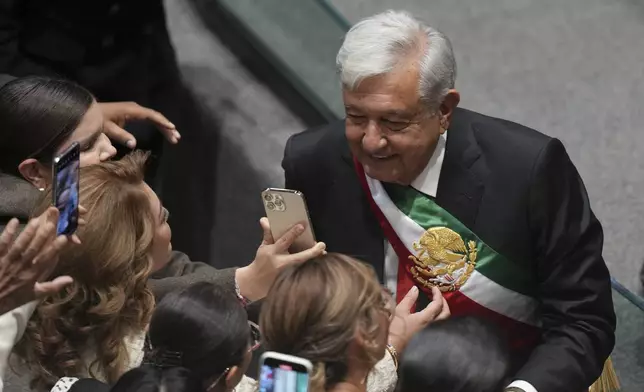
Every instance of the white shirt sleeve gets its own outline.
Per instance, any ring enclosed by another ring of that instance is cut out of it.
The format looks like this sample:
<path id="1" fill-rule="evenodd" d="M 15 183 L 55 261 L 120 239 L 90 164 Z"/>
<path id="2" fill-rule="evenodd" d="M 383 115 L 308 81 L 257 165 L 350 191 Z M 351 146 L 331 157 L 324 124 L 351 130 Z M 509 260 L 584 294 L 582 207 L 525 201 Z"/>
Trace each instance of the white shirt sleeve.
<path id="1" fill-rule="evenodd" d="M 0 315 L 0 392 L 2 392 L 5 373 L 8 367 L 10 355 L 14 346 L 22 337 L 26 328 L 27 323 L 36 308 L 38 301 L 33 301 L 4 314 Z"/>
<path id="2" fill-rule="evenodd" d="M 531 384 L 526 381 L 520 380 L 516 380 L 511 383 L 508 387 L 513 387 L 518 388 L 526 392 L 538 392 Z"/>

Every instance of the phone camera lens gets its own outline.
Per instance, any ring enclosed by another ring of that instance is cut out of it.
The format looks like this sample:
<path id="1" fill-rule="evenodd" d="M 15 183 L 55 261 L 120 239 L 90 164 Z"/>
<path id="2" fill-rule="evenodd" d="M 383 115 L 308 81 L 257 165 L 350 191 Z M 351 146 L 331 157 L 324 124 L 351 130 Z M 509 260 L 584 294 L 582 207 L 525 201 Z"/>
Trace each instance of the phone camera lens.
<path id="1" fill-rule="evenodd" d="M 269 202 L 273 200 L 273 196 L 272 195 L 267 193 L 267 194 L 264 195 L 264 199 L 267 201 L 269 201 Z"/>
<path id="2" fill-rule="evenodd" d="M 274 206 L 281 207 L 283 204 L 284 203 L 280 200 L 275 200 L 274 204 L 276 205 Z"/>
<path id="3" fill-rule="evenodd" d="M 269 210 L 274 210 L 275 208 L 275 204 L 271 202 L 268 202 L 266 205 Z"/>

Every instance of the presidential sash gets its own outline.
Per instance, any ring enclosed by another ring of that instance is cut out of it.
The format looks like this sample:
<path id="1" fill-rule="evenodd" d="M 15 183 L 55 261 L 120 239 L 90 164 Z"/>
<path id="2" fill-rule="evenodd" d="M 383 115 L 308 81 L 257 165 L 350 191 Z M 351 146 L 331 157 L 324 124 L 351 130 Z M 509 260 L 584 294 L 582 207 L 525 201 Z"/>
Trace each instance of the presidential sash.
<path id="1" fill-rule="evenodd" d="M 536 286 L 532 272 L 508 260 L 479 239 L 476 235 L 451 214 L 442 208 L 428 196 L 410 187 L 391 184 L 384 184 L 365 175 L 362 165 L 355 160 L 355 167 L 361 183 L 368 197 L 371 208 L 376 216 L 385 235 L 395 251 L 399 259 L 398 273 L 397 302 L 401 300 L 413 284 L 431 297 L 431 287 L 436 286 L 443 292 L 453 315 L 471 315 L 487 319 L 497 325 L 508 335 L 511 346 L 519 350 L 529 349 L 535 345 L 541 334 L 537 300 L 534 296 Z"/>

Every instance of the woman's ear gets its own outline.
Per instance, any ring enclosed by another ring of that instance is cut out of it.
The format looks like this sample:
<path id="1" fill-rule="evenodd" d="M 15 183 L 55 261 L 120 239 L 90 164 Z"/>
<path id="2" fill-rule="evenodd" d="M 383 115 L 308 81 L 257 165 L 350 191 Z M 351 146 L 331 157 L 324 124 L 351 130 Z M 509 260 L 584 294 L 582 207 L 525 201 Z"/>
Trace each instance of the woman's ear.
<path id="1" fill-rule="evenodd" d="M 46 188 L 50 183 L 52 175 L 50 171 L 45 168 L 37 159 L 30 158 L 23 161 L 19 164 L 18 169 L 22 176 L 33 185 L 37 188 L 42 189 Z"/>
<path id="2" fill-rule="evenodd" d="M 238 385 L 241 380 L 243 376 L 244 372 L 241 368 L 237 366 L 232 366 L 226 375 L 225 380 L 226 391 L 231 391 Z"/>

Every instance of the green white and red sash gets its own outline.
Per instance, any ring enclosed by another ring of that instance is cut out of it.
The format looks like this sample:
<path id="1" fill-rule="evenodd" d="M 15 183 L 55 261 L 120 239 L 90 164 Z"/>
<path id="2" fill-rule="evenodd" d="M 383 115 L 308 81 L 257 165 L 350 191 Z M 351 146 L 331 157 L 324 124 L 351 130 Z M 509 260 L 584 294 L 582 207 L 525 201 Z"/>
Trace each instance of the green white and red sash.
<path id="1" fill-rule="evenodd" d="M 431 297 L 431 285 L 442 286 L 443 294 L 449 304 L 452 315 L 471 315 L 487 319 L 498 325 L 508 336 L 514 349 L 528 348 L 535 345 L 541 334 L 538 302 L 534 296 L 535 287 L 533 275 L 515 263 L 511 262 L 488 246 L 464 225 L 426 195 L 412 188 L 388 184 L 386 191 L 382 183 L 365 175 L 362 165 L 354 160 L 357 174 L 369 200 L 370 205 L 387 239 L 399 258 L 398 272 L 397 303 L 414 284 Z M 432 242 L 420 242 L 421 238 L 432 239 L 438 237 L 427 237 L 426 233 L 448 234 L 443 237 L 443 243 L 453 235 L 455 241 L 449 243 L 459 249 L 453 252 L 444 249 Z M 444 271 L 452 262 L 440 263 L 441 255 L 444 259 L 457 260 L 466 267 L 439 275 L 434 271 Z M 435 266 L 420 267 L 423 257 Z M 459 270 L 469 273 L 458 275 Z"/>

